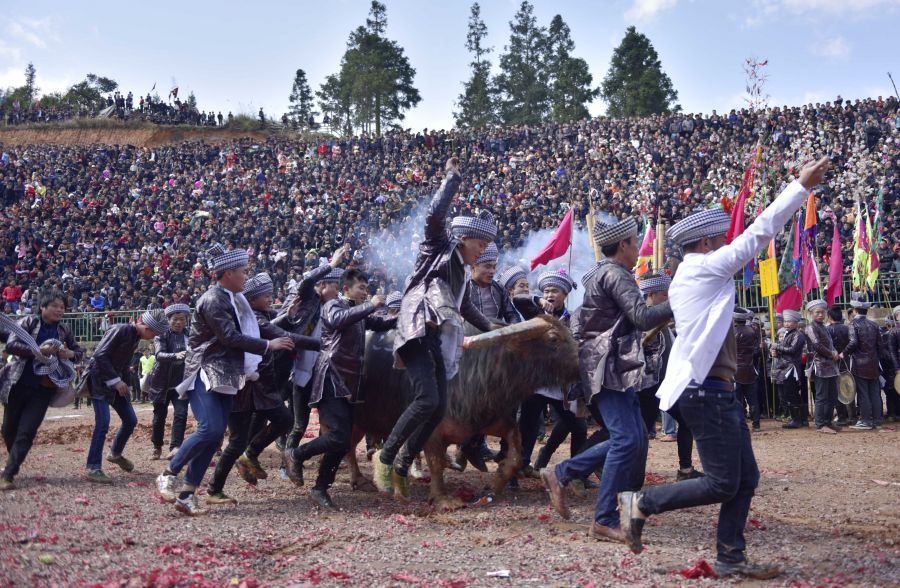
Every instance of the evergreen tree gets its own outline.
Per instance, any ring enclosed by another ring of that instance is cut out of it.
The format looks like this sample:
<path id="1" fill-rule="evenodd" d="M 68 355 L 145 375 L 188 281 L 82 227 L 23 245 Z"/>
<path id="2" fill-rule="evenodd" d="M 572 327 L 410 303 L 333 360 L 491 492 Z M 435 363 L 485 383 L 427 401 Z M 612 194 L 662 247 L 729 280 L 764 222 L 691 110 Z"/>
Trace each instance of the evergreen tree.
<path id="1" fill-rule="evenodd" d="M 591 87 L 593 79 L 586 61 L 580 58 L 572 57 L 571 53 L 574 49 L 574 42 L 571 38 L 570 29 L 559 14 L 553 18 L 548 31 L 547 41 L 548 49 L 547 68 L 550 81 L 551 116 L 554 121 L 565 122 L 587 118 L 590 116 L 587 105 L 597 97 L 600 89 Z"/>
<path id="2" fill-rule="evenodd" d="M 191 91 L 188 96 L 186 103 L 190 110 L 198 110 L 197 105 L 197 100 L 195 95 L 193 91 Z"/>
<path id="3" fill-rule="evenodd" d="M 380 135 L 383 125 L 394 125 L 405 117 L 404 112 L 420 102 L 421 98 L 414 84 L 415 71 L 399 44 L 382 36 L 387 26 L 386 9 L 383 3 L 373 0 L 365 27 L 359 27 L 350 34 L 346 51 L 342 59 L 340 72 L 333 78 L 326 79 L 318 94 L 323 112 L 340 114 L 340 123 L 348 130 L 355 128 Z"/>
<path id="4" fill-rule="evenodd" d="M 518 11 L 510 23 L 511 32 L 509 45 L 505 47 L 506 52 L 500 58 L 501 73 L 497 76 L 496 83 L 500 94 L 499 109 L 501 118 L 505 124 L 539 124 L 543 122 L 549 109 L 550 92 L 546 67 L 546 29 L 538 27 L 533 11 L 533 7 L 527 0 L 523 0 Z"/>
<path id="5" fill-rule="evenodd" d="M 289 101 L 290 105 L 288 111 L 289 116 L 295 126 L 308 127 L 310 118 L 316 114 L 313 109 L 313 95 L 307 80 L 304 70 L 298 69 L 296 72 L 291 93 L 289 97 Z"/>
<path id="6" fill-rule="evenodd" d="M 25 80 L 24 91 L 26 103 L 30 105 L 38 96 L 39 89 L 36 85 L 36 70 L 32 62 L 29 62 L 26 67 L 25 72 Z"/>
<path id="7" fill-rule="evenodd" d="M 476 1 L 471 8 L 466 44 L 467 50 L 472 54 L 474 59 L 471 63 L 472 75 L 469 81 L 464 83 L 464 90 L 458 99 L 459 112 L 454 112 L 457 128 L 482 128 L 497 122 L 495 101 L 496 91 L 493 85 L 490 74 L 491 62 L 485 57 L 492 51 L 492 47 L 485 47 L 483 43 L 487 35 L 487 28 L 480 15 L 481 10 L 479 5 Z"/>
<path id="8" fill-rule="evenodd" d="M 621 44 L 615 49 L 609 70 L 603 82 L 601 95 L 608 104 L 607 115 L 613 117 L 638 117 L 678 110 L 677 95 L 671 80 L 663 70 L 657 53 L 646 36 L 636 31 L 635 27 L 631 26 L 627 30 Z"/>

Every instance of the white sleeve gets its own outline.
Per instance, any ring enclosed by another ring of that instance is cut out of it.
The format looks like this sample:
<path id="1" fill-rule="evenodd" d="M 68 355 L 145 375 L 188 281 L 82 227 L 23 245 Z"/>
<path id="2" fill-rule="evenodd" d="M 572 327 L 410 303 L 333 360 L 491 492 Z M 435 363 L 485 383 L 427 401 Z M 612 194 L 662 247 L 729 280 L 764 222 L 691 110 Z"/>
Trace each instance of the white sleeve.
<path id="1" fill-rule="evenodd" d="M 781 230 L 789 219 L 801 207 L 809 192 L 796 180 L 790 183 L 748 228 L 730 244 L 710 253 L 705 260 L 705 267 L 724 277 L 730 279 L 742 268 Z"/>

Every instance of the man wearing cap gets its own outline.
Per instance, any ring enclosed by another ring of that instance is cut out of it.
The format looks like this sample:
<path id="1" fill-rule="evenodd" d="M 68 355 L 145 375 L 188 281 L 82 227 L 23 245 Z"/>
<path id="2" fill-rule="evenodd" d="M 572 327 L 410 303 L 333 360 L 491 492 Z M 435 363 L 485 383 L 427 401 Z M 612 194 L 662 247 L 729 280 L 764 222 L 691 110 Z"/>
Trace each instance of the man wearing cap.
<path id="1" fill-rule="evenodd" d="M 336 472 L 342 459 L 351 448 L 351 438 L 353 422 L 353 402 L 357 401 L 362 372 L 366 330 L 387 331 L 396 327 L 397 318 L 376 316 L 375 311 L 384 306 L 384 296 L 376 295 L 368 302 L 368 276 L 359 270 L 351 269 L 343 273 L 341 280 L 342 291 L 340 296 L 325 300 L 322 312 L 322 351 L 317 360 L 310 400 L 310 405 L 316 405 L 323 431 L 317 438 L 294 449 L 286 448 L 284 454 L 290 479 L 298 486 L 303 486 L 303 463 L 315 456 L 321 455 L 318 476 L 308 496 L 322 508 L 336 509 L 327 491 L 335 480 Z"/>
<path id="2" fill-rule="evenodd" d="M 882 404 L 879 378 L 881 374 L 879 361 L 883 354 L 881 334 L 877 325 L 867 317 L 870 302 L 854 299 L 850 301 L 852 317 L 849 326 L 849 339 L 847 347 L 839 355 L 840 359 L 848 358 L 850 362 L 850 370 L 856 385 L 859 420 L 850 428 L 858 430 L 874 430 L 881 424 L 882 412 Z"/>
<path id="3" fill-rule="evenodd" d="M 605 220 L 597 219 L 592 237 L 605 257 L 588 283 L 579 315 L 579 361 L 588 401 L 601 413 L 610 438 L 553 467 L 542 470 L 541 475 L 555 509 L 564 518 L 570 518 L 563 489 L 571 480 L 584 479 L 602 466 L 601 482 L 590 535 L 599 540 L 624 541 L 616 505 L 616 494 L 627 489 L 638 490 L 643 484 L 648 444 L 647 433 L 641 414 L 638 393 L 642 380 L 644 363 L 641 342 L 642 333 L 670 319 L 672 315 L 668 301 L 651 308 L 646 304 L 632 274 L 638 259 L 637 224 L 632 216 L 619 221 L 608 215 Z"/>
<path id="4" fill-rule="evenodd" d="M 774 359 L 772 371 L 774 380 L 789 417 L 788 421 L 781 426 L 787 429 L 796 429 L 803 426 L 804 415 L 802 414 L 801 389 L 801 379 L 800 375 L 803 369 L 802 357 L 806 346 L 806 337 L 798 327 L 801 316 L 800 311 L 788 310 L 783 311 L 784 327 L 779 333 L 776 343 L 772 348 L 771 354 Z"/>
<path id="5" fill-rule="evenodd" d="M 832 307 L 827 310 L 829 322 L 826 328 L 832 340 L 835 350 L 838 354 L 837 366 L 840 373 L 849 371 L 848 361 L 841 357 L 841 355 L 849 343 L 849 327 L 844 322 L 843 314 L 840 308 Z M 835 424 L 839 426 L 844 426 L 849 424 L 849 416 L 848 406 L 839 401 L 836 405 L 837 418 Z"/>
<path id="6" fill-rule="evenodd" d="M 656 435 L 656 422 L 659 415 L 659 401 L 655 394 L 659 384 L 664 377 L 666 365 L 673 340 L 671 328 L 664 327 L 643 345 L 645 366 L 639 396 L 642 415 L 650 439 L 654 439 Z M 668 289 L 672 278 L 662 273 L 652 272 L 641 276 L 638 280 L 638 286 L 648 306 L 664 303 L 668 297 Z"/>
<path id="7" fill-rule="evenodd" d="M 520 322 L 520 315 L 513 306 L 511 299 L 505 288 L 494 279 L 499 252 L 494 242 L 488 244 L 484 252 L 472 265 L 472 277 L 467 283 L 468 295 L 474 306 L 487 318 L 501 321 L 509 324 Z"/>
<path id="8" fill-rule="evenodd" d="M 122 420 L 106 459 L 128 473 L 134 469 L 133 463 L 121 454 L 137 423 L 137 418 L 130 402 L 128 387 L 125 382 L 129 364 L 141 340 L 150 340 L 166 332 L 168 327 L 163 310 L 157 309 L 144 312 L 138 324 L 115 324 L 107 331 L 95 350 L 87 365 L 86 370 L 95 418 L 95 425 L 87 457 L 87 478 L 91 481 L 101 483 L 112 483 L 111 479 L 102 470 L 103 449 L 109 428 L 111 406 Z"/>
<path id="9" fill-rule="evenodd" d="M 753 312 L 743 308 L 735 308 L 733 314 L 737 361 L 735 377 L 735 390 L 739 399 L 748 406 L 753 432 L 760 432 L 760 402 L 758 384 L 758 375 L 756 364 L 760 352 L 761 342 L 761 333 L 749 323 L 755 318 Z"/>
<path id="10" fill-rule="evenodd" d="M 257 369 L 267 351 L 293 349 L 294 343 L 289 337 L 278 337 L 268 341 L 262 338 L 255 315 L 241 292 L 247 280 L 248 255 L 246 250 L 235 249 L 227 251 L 217 243 L 207 253 L 209 267 L 214 274 L 217 284 L 206 291 L 197 302 L 193 319 L 185 365 L 185 378 L 176 388 L 180 396 L 189 398 L 191 408 L 199 426 L 184 442 L 157 481 L 158 491 L 165 501 L 175 503 L 176 510 L 190 516 L 205 514 L 196 497 L 195 493 L 215 453 L 221 445 L 236 394 L 248 380 L 259 379 Z M 187 467 L 180 492 L 176 493 L 177 475 Z"/>
<path id="11" fill-rule="evenodd" d="M 654 514 L 688 507 L 722 503 L 717 526 L 717 559 L 714 567 L 719 576 L 741 575 L 759 579 L 772 578 L 780 573 L 777 567 L 749 564 L 745 557 L 744 528 L 759 475 L 742 406 L 735 398 L 736 346 L 732 324 L 735 295 L 734 275 L 770 241 L 806 200 L 810 189 L 823 180 L 829 161 L 824 158 L 801 169 L 799 180 L 791 183 L 742 234 L 726 245 L 730 216 L 720 209 L 705 210 L 691 215 L 674 225 L 669 232 L 670 238 L 684 250 L 685 256 L 674 277 L 669 293 L 678 335 L 673 346 L 666 375 L 658 393 L 664 410 L 678 402 L 680 412 L 694 433 L 706 477 L 646 488 L 639 492 L 626 491 L 619 494 L 622 528 L 627 543 L 634 553 L 642 550 L 641 536 L 646 517 Z"/>
<path id="12" fill-rule="evenodd" d="M 485 212 L 475 217 L 458 217 L 452 220 L 449 235 L 446 229 L 446 217 L 453 198 L 461 182 L 457 157 L 449 160 L 446 167 L 447 175 L 431 201 L 425 223 L 424 236 L 410 281 L 405 290 L 398 319 L 394 348 L 395 356 L 405 367 L 410 378 L 414 397 L 398 420 L 383 447 L 374 459 L 375 485 L 383 492 L 391 492 L 401 501 L 408 500 L 408 471 L 413 459 L 422 449 L 433 431 L 443 418 L 447 404 L 447 382 L 456 374 L 463 343 L 463 319 L 484 332 L 492 328 L 490 321 L 475 308 L 467 294 L 465 266 L 477 260 L 496 237 L 496 226 L 491 215 Z"/>
<path id="13" fill-rule="evenodd" d="M 529 294 L 529 285 L 526 271 L 522 268 L 518 266 L 513 266 L 503 271 L 499 276 L 498 281 L 502 287 L 506 290 L 507 294 L 513 299 L 517 296 Z"/>
<path id="14" fill-rule="evenodd" d="M 838 394 L 838 373 L 837 362 L 839 355 L 835 349 L 830 335 L 824 324 L 827 308 L 827 304 L 824 300 L 818 299 L 807 303 L 807 311 L 812 319 L 806 330 L 806 335 L 813 352 L 812 365 L 812 374 L 814 378 L 815 394 L 815 424 L 818 431 L 824 433 L 832 434 L 837 432 L 836 426 L 831 425 Z"/>
<path id="15" fill-rule="evenodd" d="M 189 402 L 185 399 L 180 398 L 174 388 L 184 379 L 184 361 L 187 354 L 188 337 L 185 332 L 190 309 L 187 304 L 175 303 L 166 307 L 164 311 L 168 321 L 168 331 L 154 339 L 154 350 L 156 361 L 145 386 L 148 398 L 153 405 L 153 415 L 151 441 L 154 447 L 152 459 L 161 459 L 165 425 L 169 404 L 173 405 L 174 415 L 170 441 L 168 459 L 173 456 L 184 440 Z"/>
<path id="16" fill-rule="evenodd" d="M 339 289 L 340 276 L 342 272 L 339 267 L 343 259 L 350 250 L 350 245 L 346 244 L 334 252 L 330 260 L 304 275 L 299 284 L 289 292 L 279 312 L 278 320 L 287 315 L 287 321 L 279 325 L 295 334 L 314 337 L 321 337 L 321 309 L 323 302 L 323 291 L 327 290 L 332 297 L 337 296 Z M 289 448 L 297 447 L 307 428 L 310 416 L 309 397 L 313 372 L 318 352 L 310 350 L 302 350 L 295 353 L 291 377 L 292 393 L 290 403 L 293 409 L 294 425 L 287 437 L 285 446 Z"/>
<path id="17" fill-rule="evenodd" d="M 257 369 L 259 379 L 248 380 L 237 394 L 228 421 L 229 440 L 218 461 L 207 491 L 206 502 L 210 504 L 221 504 L 234 503 L 234 499 L 224 493 L 224 484 L 236 461 L 239 473 L 246 482 L 255 486 L 259 479 L 266 479 L 268 475 L 257 460 L 262 451 L 282 435 L 288 432 L 293 424 L 293 415 L 284 404 L 275 373 L 275 354 L 267 351 Z M 288 337 L 294 342 L 294 349 L 308 349 L 317 350 L 321 347 L 319 339 L 286 332 L 271 321 L 274 286 L 268 273 L 261 273 L 247 280 L 242 292 L 254 312 L 262 339 L 273 339 L 279 337 Z M 257 418 L 260 423 L 260 430 L 253 436 L 253 422 Z"/>

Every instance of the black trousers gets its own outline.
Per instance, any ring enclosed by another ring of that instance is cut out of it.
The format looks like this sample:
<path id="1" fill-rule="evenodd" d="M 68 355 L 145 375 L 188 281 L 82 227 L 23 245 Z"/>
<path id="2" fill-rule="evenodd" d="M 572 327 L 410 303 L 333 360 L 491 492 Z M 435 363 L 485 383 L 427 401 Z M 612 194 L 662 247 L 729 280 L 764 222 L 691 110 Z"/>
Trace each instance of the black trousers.
<path id="1" fill-rule="evenodd" d="M 310 395 L 312 383 L 312 379 L 304 386 L 293 385 L 292 396 L 289 403 L 293 414 L 293 427 L 288 434 L 286 442 L 286 447 L 291 448 L 297 448 L 305 433 L 309 423 L 311 409 L 309 405 Z"/>
<path id="2" fill-rule="evenodd" d="M 340 463 L 350 448 L 353 420 L 353 407 L 348 398 L 336 398 L 331 378 L 326 374 L 322 399 L 316 406 L 319 414 L 320 430 L 319 436 L 307 443 L 302 444 L 294 450 L 294 458 L 302 463 L 315 455 L 323 455 L 320 465 L 315 487 L 326 491 L 333 483 Z"/>
<path id="3" fill-rule="evenodd" d="M 406 447 L 395 470 L 401 475 L 406 475 L 414 457 L 422 451 L 430 436 L 443 418 L 447 408 L 447 382 L 445 368 L 440 348 L 440 339 L 436 333 L 429 333 L 424 337 L 407 342 L 398 352 L 406 367 L 407 374 L 411 381 L 414 396 L 412 401 L 399 418 L 383 447 L 380 456 L 382 463 L 392 465 L 404 443 Z"/>
<path id="4" fill-rule="evenodd" d="M 184 440 L 189 404 L 188 398 L 182 400 L 174 389 L 170 389 L 165 393 L 165 397 L 153 403 L 153 414 L 151 439 L 155 448 L 163 448 L 165 426 L 168 410 L 168 405 L 172 403 L 174 414 L 169 449 L 180 447 Z"/>
<path id="5" fill-rule="evenodd" d="M 8 454 L 7 462 L 2 474 L 6 479 L 11 479 L 18 474 L 20 468 L 32 446 L 37 432 L 47 412 L 54 390 L 40 386 L 34 387 L 16 384 L 10 391 L 2 422 L 2 434 Z"/>
<path id="6" fill-rule="evenodd" d="M 655 437 L 656 431 L 656 425 L 659 413 L 659 400 L 656 396 L 658 385 L 645 389 L 641 390 L 638 395 L 642 417 L 648 432 L 651 437 Z"/>
<path id="7" fill-rule="evenodd" d="M 218 461 L 212 478 L 209 484 L 209 493 L 221 492 L 229 474 L 238 458 L 246 451 L 250 457 L 256 457 L 281 434 L 290 428 L 292 420 L 290 413 L 284 405 L 271 409 L 259 411 L 233 412 L 229 415 L 228 422 L 229 440 Z M 271 427 L 251 438 L 251 425 L 255 414 L 262 415 L 271 422 Z"/>
<path id="8" fill-rule="evenodd" d="M 684 418 L 679 409 L 679 404 L 677 403 L 667 412 L 675 419 L 678 424 L 676 439 L 677 451 L 680 469 L 686 470 L 693 467 L 692 457 L 694 438 L 690 428 Z"/>
<path id="9" fill-rule="evenodd" d="M 792 378 L 788 378 L 782 383 L 777 384 L 779 393 L 783 401 L 785 408 L 791 419 L 798 423 L 802 421 L 801 412 L 801 396 L 800 385 L 798 381 Z"/>
<path id="10" fill-rule="evenodd" d="M 540 452 L 535 467 L 546 467 L 555 450 L 564 442 L 565 438 L 571 434 L 570 451 L 570 456 L 575 456 L 582 449 L 587 437 L 587 427 L 584 419 L 567 410 L 563 401 L 536 394 L 526 399 L 522 404 L 519 425 L 522 442 L 523 466 L 530 465 L 534 447 L 540 432 L 540 426 L 543 422 L 545 406 L 550 405 L 556 416 L 556 421 L 547 442 Z"/>

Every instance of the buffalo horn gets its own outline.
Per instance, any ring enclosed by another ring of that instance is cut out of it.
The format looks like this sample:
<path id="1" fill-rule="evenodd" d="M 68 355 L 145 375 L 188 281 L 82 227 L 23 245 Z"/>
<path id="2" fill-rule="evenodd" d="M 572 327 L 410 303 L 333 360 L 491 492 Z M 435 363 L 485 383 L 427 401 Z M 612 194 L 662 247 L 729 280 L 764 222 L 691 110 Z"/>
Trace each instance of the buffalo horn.
<path id="1" fill-rule="evenodd" d="M 496 346 L 509 342 L 530 340 L 539 337 L 549 330 L 552 325 L 548 322 L 539 318 L 534 318 L 527 321 L 506 326 L 501 328 L 477 335 L 469 337 L 469 343 L 466 348 L 482 348 Z"/>

